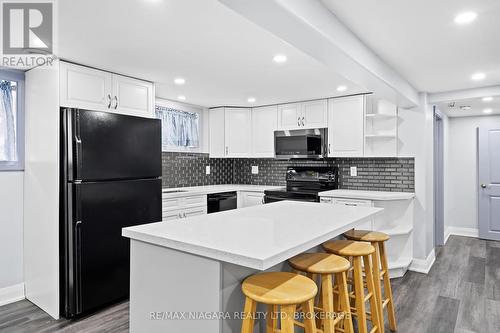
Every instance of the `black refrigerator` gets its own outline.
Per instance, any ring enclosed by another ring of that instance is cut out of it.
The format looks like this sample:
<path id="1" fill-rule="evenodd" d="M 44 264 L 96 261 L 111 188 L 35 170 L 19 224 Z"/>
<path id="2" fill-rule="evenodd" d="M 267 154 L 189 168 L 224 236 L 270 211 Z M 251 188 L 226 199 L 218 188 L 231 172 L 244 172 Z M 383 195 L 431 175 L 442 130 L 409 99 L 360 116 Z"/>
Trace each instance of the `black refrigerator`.
<path id="1" fill-rule="evenodd" d="M 129 240 L 121 236 L 121 228 L 142 224 L 161 221 L 161 120 L 79 109 L 61 108 L 61 172 L 60 191 L 61 195 L 60 214 L 60 273 L 61 315 L 67 318 L 77 317 L 102 307 L 127 298 L 129 294 L 129 279 L 130 251 Z"/>

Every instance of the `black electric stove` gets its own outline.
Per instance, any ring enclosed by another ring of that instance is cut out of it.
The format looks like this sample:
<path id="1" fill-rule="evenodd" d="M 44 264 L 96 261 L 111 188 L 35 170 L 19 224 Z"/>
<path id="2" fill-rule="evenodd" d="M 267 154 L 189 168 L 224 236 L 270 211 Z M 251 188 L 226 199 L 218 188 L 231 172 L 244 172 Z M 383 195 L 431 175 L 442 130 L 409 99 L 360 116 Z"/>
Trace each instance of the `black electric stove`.
<path id="1" fill-rule="evenodd" d="M 313 202 L 320 202 L 318 193 L 324 191 L 338 189 L 338 167 L 288 167 L 286 175 L 286 189 L 280 190 L 265 191 L 264 203 L 268 203 L 286 200 Z"/>

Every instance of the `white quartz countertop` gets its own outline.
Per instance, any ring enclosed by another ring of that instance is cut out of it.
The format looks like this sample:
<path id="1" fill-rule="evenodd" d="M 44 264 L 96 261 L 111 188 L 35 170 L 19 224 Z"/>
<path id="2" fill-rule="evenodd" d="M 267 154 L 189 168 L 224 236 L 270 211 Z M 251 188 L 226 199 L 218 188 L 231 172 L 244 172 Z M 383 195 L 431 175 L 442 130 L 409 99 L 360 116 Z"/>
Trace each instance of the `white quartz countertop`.
<path id="1" fill-rule="evenodd" d="M 375 200 L 383 201 L 392 200 L 409 200 L 415 197 L 415 194 L 410 192 L 400 192 L 378 191 L 372 191 L 350 190 L 333 190 L 329 191 L 324 191 L 319 193 L 319 197 L 344 198 Z"/>
<path id="2" fill-rule="evenodd" d="M 237 191 L 258 192 L 263 192 L 266 190 L 275 190 L 284 188 L 284 186 L 275 186 L 257 185 L 235 184 L 228 184 L 226 185 L 219 185 L 197 186 L 190 187 L 168 188 L 163 188 L 162 193 L 163 197 L 177 197 L 208 194 L 227 192 Z"/>
<path id="3" fill-rule="evenodd" d="M 125 228 L 121 231 L 123 236 L 140 241 L 255 269 L 265 270 L 296 255 L 312 248 L 355 227 L 383 210 L 382 208 L 358 207 L 301 202 L 283 201 L 274 203 L 165 222 L 161 222 Z"/>

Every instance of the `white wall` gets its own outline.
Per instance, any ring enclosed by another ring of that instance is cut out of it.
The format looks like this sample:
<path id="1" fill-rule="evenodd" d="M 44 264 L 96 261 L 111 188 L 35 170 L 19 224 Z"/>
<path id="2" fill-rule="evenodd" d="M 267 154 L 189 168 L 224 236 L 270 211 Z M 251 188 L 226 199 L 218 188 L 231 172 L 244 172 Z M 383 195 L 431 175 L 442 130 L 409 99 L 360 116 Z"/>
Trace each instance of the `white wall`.
<path id="1" fill-rule="evenodd" d="M 477 194 L 478 190 L 477 169 L 477 142 L 476 129 L 482 126 L 491 125 L 500 126 L 500 116 L 480 116 L 475 117 L 449 118 L 448 136 L 448 153 L 446 157 L 445 170 L 446 177 L 445 178 L 445 227 L 449 229 L 452 228 L 464 232 L 477 233 L 478 225 Z"/>
<path id="2" fill-rule="evenodd" d="M 22 285 L 19 287 L 24 294 L 22 284 L 24 279 L 23 272 L 23 172 L 0 172 L 0 272 L 0 304 L 4 303 L 13 295 L 5 288 Z"/>
<path id="3" fill-rule="evenodd" d="M 414 236 L 414 258 L 424 261 L 431 257 L 434 246 L 434 227 L 433 186 L 433 108 L 427 104 L 427 95 L 421 94 L 421 106 L 411 109 L 399 109 L 399 126 L 398 133 L 399 139 L 398 150 L 401 157 L 415 157 L 415 195 Z"/>

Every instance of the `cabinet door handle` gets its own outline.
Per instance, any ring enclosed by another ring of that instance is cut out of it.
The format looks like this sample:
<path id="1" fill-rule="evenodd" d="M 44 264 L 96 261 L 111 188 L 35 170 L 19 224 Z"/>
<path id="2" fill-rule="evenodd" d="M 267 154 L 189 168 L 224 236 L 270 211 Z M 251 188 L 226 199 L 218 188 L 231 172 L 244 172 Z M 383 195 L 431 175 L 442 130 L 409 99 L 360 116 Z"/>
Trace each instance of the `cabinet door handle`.
<path id="1" fill-rule="evenodd" d="M 226 146 L 225 149 L 225 154 L 228 155 L 228 146 Z"/>
<path id="2" fill-rule="evenodd" d="M 298 121 L 297 124 L 300 128 L 301 124 L 300 121 L 300 117 L 298 117 Z"/>
<path id="3" fill-rule="evenodd" d="M 305 118 L 303 115 L 302 120 L 302 126 L 305 126 Z"/>
<path id="4" fill-rule="evenodd" d="M 114 108 L 116 110 L 118 106 L 118 100 L 117 96 L 114 96 L 115 103 Z"/>
<path id="5" fill-rule="evenodd" d="M 328 152 L 330 155 L 331 151 L 331 144 L 328 144 Z"/>
<path id="6" fill-rule="evenodd" d="M 107 95 L 108 99 L 108 104 L 107 108 L 110 109 L 111 107 L 112 102 L 112 98 L 110 94 Z"/>

